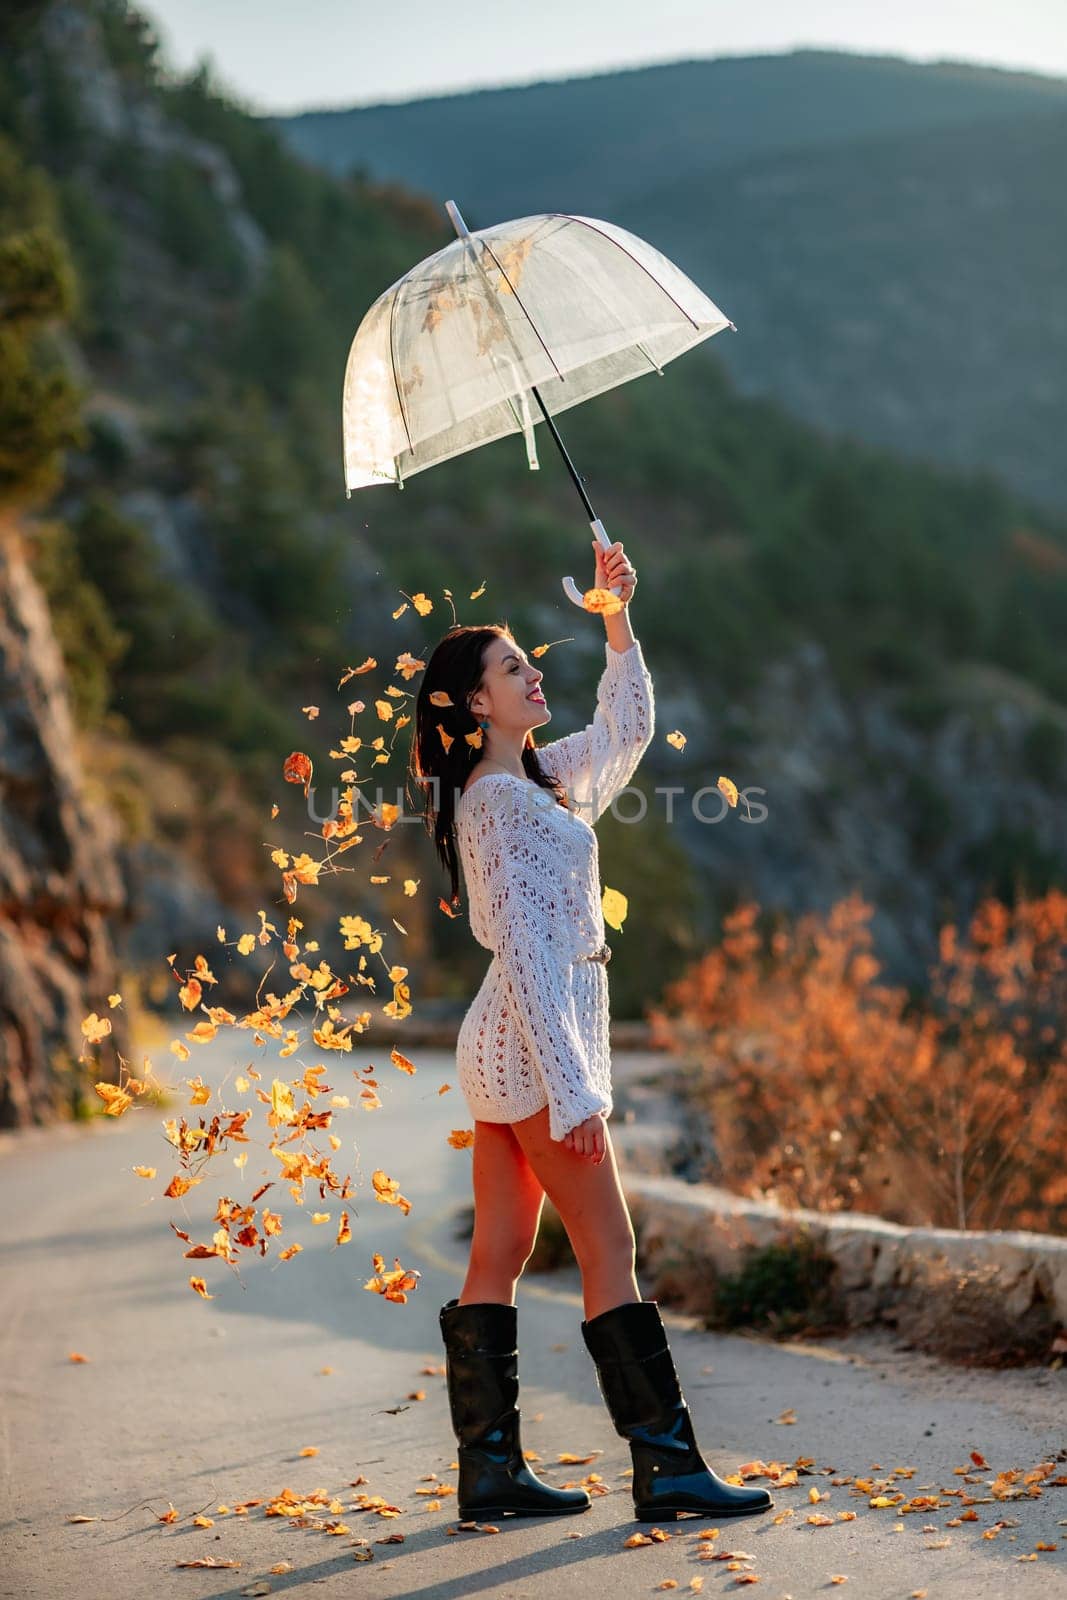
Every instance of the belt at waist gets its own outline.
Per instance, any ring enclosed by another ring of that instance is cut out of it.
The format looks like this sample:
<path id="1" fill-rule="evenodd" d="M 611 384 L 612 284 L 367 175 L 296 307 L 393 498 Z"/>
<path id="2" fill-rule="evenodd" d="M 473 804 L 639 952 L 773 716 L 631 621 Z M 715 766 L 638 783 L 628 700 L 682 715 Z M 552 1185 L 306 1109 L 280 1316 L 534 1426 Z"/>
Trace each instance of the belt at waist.
<path id="1" fill-rule="evenodd" d="M 605 964 L 610 961 L 612 954 L 610 945 L 604 943 L 599 950 L 591 954 L 582 955 L 575 958 L 575 961 L 593 961 Z M 492 952 L 494 959 L 497 959 L 497 952 Z"/>

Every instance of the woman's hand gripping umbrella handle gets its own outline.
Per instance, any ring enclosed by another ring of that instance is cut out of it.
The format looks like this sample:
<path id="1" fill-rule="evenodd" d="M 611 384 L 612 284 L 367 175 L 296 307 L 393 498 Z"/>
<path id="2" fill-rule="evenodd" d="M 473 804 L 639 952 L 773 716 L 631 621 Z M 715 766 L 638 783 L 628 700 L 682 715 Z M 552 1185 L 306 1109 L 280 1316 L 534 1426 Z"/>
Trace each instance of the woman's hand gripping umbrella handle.
<path id="1" fill-rule="evenodd" d="M 568 598 L 579 607 L 583 607 L 583 593 L 574 582 L 573 578 L 568 576 L 562 580 L 564 591 Z M 611 548 L 611 543 L 600 519 L 596 517 L 590 525 L 602 549 L 606 550 Z M 622 593 L 622 586 L 616 586 L 609 591 L 617 597 Z"/>

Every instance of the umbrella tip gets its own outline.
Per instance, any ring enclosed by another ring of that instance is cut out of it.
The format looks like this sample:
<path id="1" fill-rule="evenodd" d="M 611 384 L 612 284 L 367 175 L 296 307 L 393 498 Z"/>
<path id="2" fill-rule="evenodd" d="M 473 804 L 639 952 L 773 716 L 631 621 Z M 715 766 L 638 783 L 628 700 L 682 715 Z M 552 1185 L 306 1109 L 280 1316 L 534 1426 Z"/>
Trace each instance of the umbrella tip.
<path id="1" fill-rule="evenodd" d="M 462 216 L 455 202 L 450 199 L 445 202 L 444 207 L 455 230 L 458 237 L 462 238 L 469 237 L 469 232 Z"/>

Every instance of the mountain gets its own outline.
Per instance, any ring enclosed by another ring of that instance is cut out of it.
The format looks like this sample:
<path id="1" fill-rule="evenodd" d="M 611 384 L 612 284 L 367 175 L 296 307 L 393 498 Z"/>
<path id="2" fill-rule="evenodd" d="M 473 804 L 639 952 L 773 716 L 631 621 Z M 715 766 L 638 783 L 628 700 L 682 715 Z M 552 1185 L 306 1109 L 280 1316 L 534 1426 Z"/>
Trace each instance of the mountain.
<path id="1" fill-rule="evenodd" d="M 810 424 L 934 462 L 989 469 L 1050 507 L 1067 505 L 1067 324 L 1060 296 L 1067 244 L 1062 174 L 1067 161 L 1067 81 L 987 68 L 805 50 L 786 55 L 687 62 L 534 85 L 273 119 L 295 150 L 324 167 L 403 183 L 438 202 L 454 198 L 472 229 L 512 216 L 558 210 L 609 219 L 650 240 L 689 273 L 733 319 L 739 332 L 716 341 L 715 353 L 742 393 L 773 396 Z"/>

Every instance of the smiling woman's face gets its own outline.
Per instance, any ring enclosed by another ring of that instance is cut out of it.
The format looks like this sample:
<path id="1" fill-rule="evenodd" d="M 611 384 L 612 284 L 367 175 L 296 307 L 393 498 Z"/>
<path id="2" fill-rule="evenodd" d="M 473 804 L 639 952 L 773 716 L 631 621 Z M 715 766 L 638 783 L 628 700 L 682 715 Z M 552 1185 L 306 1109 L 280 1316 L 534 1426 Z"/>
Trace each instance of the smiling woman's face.
<path id="1" fill-rule="evenodd" d="M 550 720 L 550 714 L 540 687 L 543 674 L 513 639 L 497 636 L 485 650 L 482 687 L 471 697 L 471 709 L 479 719 L 489 718 L 491 730 L 525 732 Z"/>

